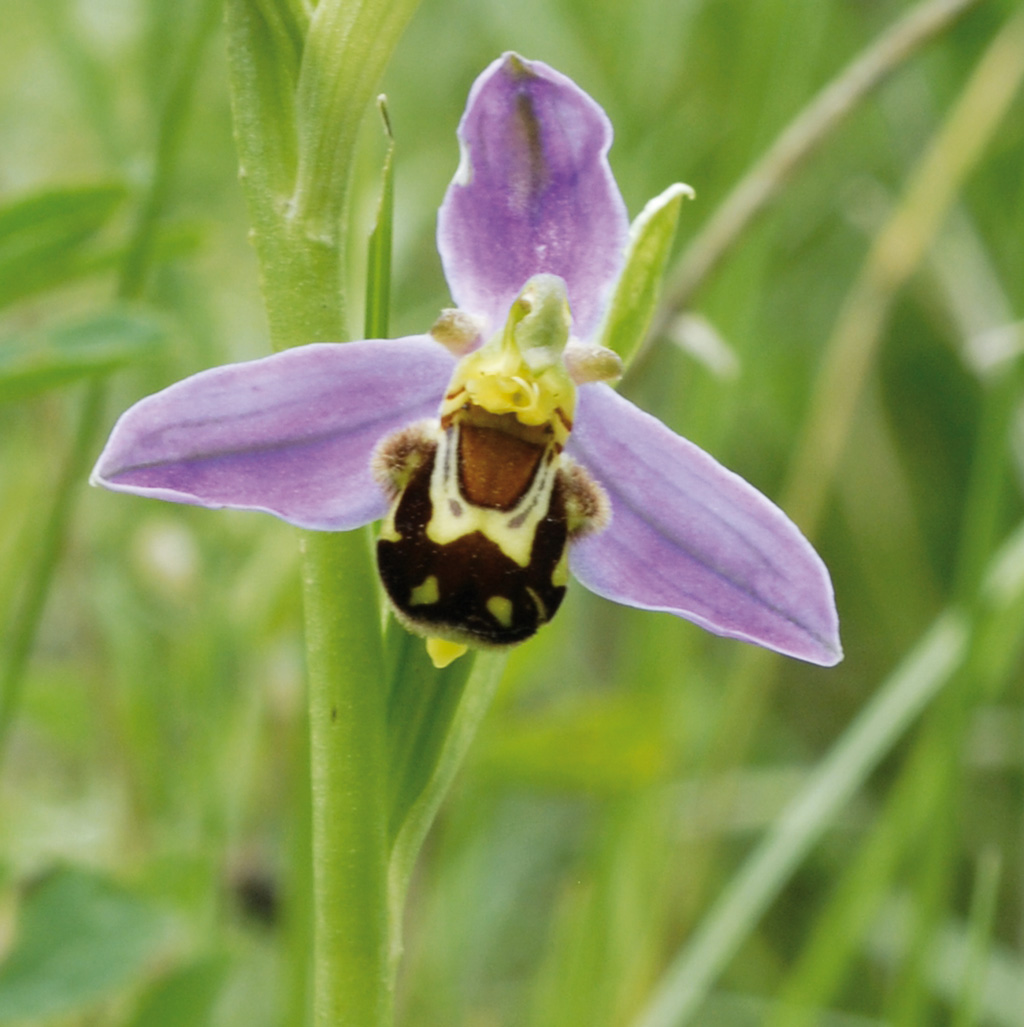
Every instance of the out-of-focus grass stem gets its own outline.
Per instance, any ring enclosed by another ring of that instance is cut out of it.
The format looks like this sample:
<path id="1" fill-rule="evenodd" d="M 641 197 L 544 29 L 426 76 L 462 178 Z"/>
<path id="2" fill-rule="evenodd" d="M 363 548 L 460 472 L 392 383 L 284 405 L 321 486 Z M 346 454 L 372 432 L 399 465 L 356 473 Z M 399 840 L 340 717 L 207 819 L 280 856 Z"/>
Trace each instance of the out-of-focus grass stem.
<path id="1" fill-rule="evenodd" d="M 715 978 L 832 818 L 877 763 L 961 664 L 966 647 L 967 627 L 960 613 L 950 612 L 940 617 L 903 664 L 880 687 L 873 698 L 819 767 L 804 790 L 787 807 L 768 834 L 729 883 L 696 932 L 669 967 L 634 1027 L 678 1027 L 691 1022 Z"/>
<path id="2" fill-rule="evenodd" d="M 978 1022 L 980 1005 L 986 982 L 987 959 L 991 944 L 991 934 L 996 911 L 1002 865 L 1001 854 L 994 848 L 983 851 L 977 862 L 975 884 L 970 909 L 966 959 L 952 1027 L 973 1027 Z"/>
<path id="3" fill-rule="evenodd" d="M 1017 16 L 1008 23 L 987 49 L 965 89 L 913 172 L 901 201 L 876 236 L 855 283 L 848 294 L 827 346 L 811 404 L 781 503 L 803 530 L 814 533 L 842 456 L 865 381 L 874 362 L 894 297 L 920 264 L 966 178 L 978 162 L 1014 98 L 1024 75 L 1024 18 Z"/>

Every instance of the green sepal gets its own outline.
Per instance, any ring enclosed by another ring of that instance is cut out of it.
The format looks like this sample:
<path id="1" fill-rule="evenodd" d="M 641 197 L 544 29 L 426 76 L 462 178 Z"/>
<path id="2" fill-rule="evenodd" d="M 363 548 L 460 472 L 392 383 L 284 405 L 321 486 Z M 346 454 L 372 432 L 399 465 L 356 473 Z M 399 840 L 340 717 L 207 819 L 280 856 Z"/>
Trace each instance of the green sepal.
<path id="1" fill-rule="evenodd" d="M 661 291 L 663 274 L 675 232 L 682 200 L 693 197 L 693 189 L 681 183 L 675 183 L 648 203 L 632 224 L 624 268 L 618 282 L 600 333 L 600 344 L 617 353 L 627 367 L 641 345 L 652 320 Z"/>
<path id="2" fill-rule="evenodd" d="M 24 399 L 83 378 L 107 374 L 133 362 L 153 356 L 170 339 L 167 327 L 159 318 L 143 310 L 127 307 L 116 307 L 95 315 L 0 341 L 0 402 Z"/>
<path id="3" fill-rule="evenodd" d="M 388 115 L 385 96 L 378 97 L 378 105 L 387 139 L 387 148 L 381 171 L 381 190 L 375 223 L 368 242 L 366 294 L 364 325 L 366 339 L 387 338 L 389 318 L 394 190 L 393 156 L 394 152 L 394 139 Z"/>

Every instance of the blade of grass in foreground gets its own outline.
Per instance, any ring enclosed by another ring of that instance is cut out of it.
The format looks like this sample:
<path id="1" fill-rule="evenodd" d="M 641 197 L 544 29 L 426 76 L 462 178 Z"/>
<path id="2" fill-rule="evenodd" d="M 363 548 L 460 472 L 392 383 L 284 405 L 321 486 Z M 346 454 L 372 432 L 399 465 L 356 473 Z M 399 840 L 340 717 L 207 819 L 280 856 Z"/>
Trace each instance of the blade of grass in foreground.
<path id="1" fill-rule="evenodd" d="M 859 786 L 961 664 L 967 648 L 968 628 L 964 615 L 951 611 L 943 615 L 874 697 L 823 762 L 809 785 L 790 805 L 736 875 L 690 941 L 670 964 L 648 1005 L 635 1022 L 635 1027 L 678 1027 L 691 1021 L 713 982 L 808 852 Z"/>
<path id="2" fill-rule="evenodd" d="M 741 944 L 755 928 L 761 916 L 851 796 L 959 670 L 972 650 L 983 655 L 990 653 L 993 636 L 1000 638 L 999 652 L 1012 653 L 1024 634 L 1019 606 L 1024 600 L 1024 525 L 1004 544 L 989 565 L 982 594 L 982 610 L 973 623 L 963 611 L 953 608 L 942 614 L 893 674 L 882 683 L 867 706 L 845 732 L 802 793 L 795 798 L 735 876 L 695 934 L 674 959 L 633 1027 L 679 1027 L 690 1022 L 716 979 Z"/>
<path id="3" fill-rule="evenodd" d="M 945 121 L 938 128 L 927 150 L 911 174 L 900 201 L 876 237 L 856 281 L 850 289 L 826 349 L 811 402 L 780 504 L 812 539 L 838 472 L 864 387 L 874 363 L 897 294 L 922 261 L 969 172 L 976 167 L 1015 95 L 1022 68 L 1020 15 L 1005 26 L 989 46 Z M 751 649 L 741 654 L 729 685 L 718 743 L 713 743 L 707 769 L 712 772 L 734 761 L 744 752 L 770 696 L 779 664 L 762 651 Z M 714 853 L 693 869 L 695 888 L 700 889 Z"/>

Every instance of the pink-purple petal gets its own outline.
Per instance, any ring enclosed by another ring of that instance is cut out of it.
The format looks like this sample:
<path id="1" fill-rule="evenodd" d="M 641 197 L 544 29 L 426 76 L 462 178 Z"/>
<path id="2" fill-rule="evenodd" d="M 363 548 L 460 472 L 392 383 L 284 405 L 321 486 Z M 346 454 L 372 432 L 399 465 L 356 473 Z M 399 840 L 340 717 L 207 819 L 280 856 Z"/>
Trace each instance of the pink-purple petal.
<path id="1" fill-rule="evenodd" d="M 606 158 L 613 137 L 610 122 L 600 106 L 568 78 L 544 64 L 507 53 L 489 66 L 474 83 L 458 132 L 463 158 L 439 212 L 438 243 L 449 287 L 458 306 L 485 319 L 491 332 L 503 323 L 511 304 L 528 279 L 538 273 L 553 273 L 566 280 L 576 335 L 584 339 L 595 332 L 611 289 L 620 272 L 628 234 L 628 215 Z"/>
<path id="2" fill-rule="evenodd" d="M 580 388 L 576 424 L 568 449 L 605 486 L 612 503 L 612 517 L 608 528 L 575 544 L 569 561 L 574 575 L 590 590 L 614 601 L 641 608 L 676 613 L 717 634 L 752 642 L 791 656 L 829 667 L 842 658 L 833 592 L 828 572 L 815 550 L 781 510 L 739 476 L 722 467 L 713 458 L 604 385 L 591 385 Z"/>
<path id="3" fill-rule="evenodd" d="M 383 516 L 387 503 L 370 472 L 370 457 L 377 442 L 389 432 L 435 414 L 454 365 L 451 355 L 425 335 L 400 339 L 306 345 L 255 361 L 218 367 L 190 377 L 138 402 L 119 419 L 93 473 L 92 482 L 114 490 L 210 508 L 228 507 L 269 512 L 303 528 L 344 531 Z"/>

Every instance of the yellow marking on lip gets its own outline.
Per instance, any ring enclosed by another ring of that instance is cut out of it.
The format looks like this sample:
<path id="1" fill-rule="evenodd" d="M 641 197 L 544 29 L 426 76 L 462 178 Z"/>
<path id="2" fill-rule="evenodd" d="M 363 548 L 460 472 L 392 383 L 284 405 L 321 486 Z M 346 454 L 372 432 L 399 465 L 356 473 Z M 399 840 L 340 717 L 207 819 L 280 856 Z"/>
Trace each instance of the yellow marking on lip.
<path id="1" fill-rule="evenodd" d="M 526 591 L 533 602 L 537 610 L 540 622 L 545 623 L 550 620 L 546 605 L 538 593 L 532 588 L 527 585 Z"/>
<path id="2" fill-rule="evenodd" d="M 563 553 L 552 575 L 552 582 L 557 587 L 565 587 L 568 583 L 569 576 L 568 557 L 568 552 L 566 549 Z"/>
<path id="3" fill-rule="evenodd" d="M 427 652 L 435 668 L 442 669 L 467 652 L 469 646 L 436 637 L 427 637 L 426 642 Z"/>
<path id="4" fill-rule="evenodd" d="M 410 591 L 409 606 L 428 605 L 436 604 L 440 599 L 439 584 L 436 575 L 429 575 L 421 584 Z"/>
<path id="5" fill-rule="evenodd" d="M 500 596 L 494 596 L 487 600 L 486 608 L 502 627 L 506 628 L 510 628 L 512 623 L 513 605 L 511 600 L 506 597 Z"/>

